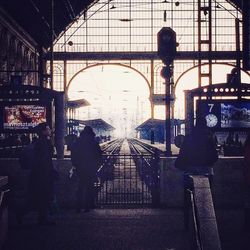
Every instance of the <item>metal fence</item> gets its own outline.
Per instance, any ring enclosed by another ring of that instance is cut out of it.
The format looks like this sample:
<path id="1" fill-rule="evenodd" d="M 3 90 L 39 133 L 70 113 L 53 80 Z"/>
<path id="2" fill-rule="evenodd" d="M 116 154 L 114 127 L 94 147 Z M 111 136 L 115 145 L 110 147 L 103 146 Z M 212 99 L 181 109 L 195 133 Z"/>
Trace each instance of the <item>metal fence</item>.
<path id="1" fill-rule="evenodd" d="M 115 206 L 124 205 L 157 205 L 159 197 L 159 188 L 158 165 L 158 160 L 152 155 L 135 155 L 117 154 L 115 155 L 108 155 L 104 156 L 103 164 L 98 173 L 99 180 L 98 187 L 98 191 L 96 201 L 97 206 L 106 205 L 111 205 Z"/>

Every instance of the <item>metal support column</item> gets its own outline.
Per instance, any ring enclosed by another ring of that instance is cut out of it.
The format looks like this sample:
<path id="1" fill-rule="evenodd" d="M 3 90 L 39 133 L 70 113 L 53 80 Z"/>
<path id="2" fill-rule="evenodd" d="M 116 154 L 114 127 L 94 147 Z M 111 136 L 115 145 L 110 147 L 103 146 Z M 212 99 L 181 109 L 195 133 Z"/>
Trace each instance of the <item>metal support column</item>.
<path id="1" fill-rule="evenodd" d="M 38 71 L 39 85 L 40 87 L 44 87 L 44 72 L 45 74 L 44 69 L 44 55 L 42 47 L 40 47 L 39 50 L 38 65 Z"/>
<path id="2" fill-rule="evenodd" d="M 243 6 L 242 11 L 243 23 L 242 21 L 243 27 L 243 49 L 244 53 L 243 54 L 243 66 L 244 70 L 249 70 L 250 68 L 250 2 L 248 1 L 242 1 Z"/>
<path id="3" fill-rule="evenodd" d="M 207 79 L 207 84 L 211 85 L 212 83 L 212 61 L 211 57 L 212 45 L 212 15 L 211 4 L 211 0 L 198 0 L 198 52 L 200 53 L 205 51 L 208 52 L 208 57 L 206 60 L 202 59 L 201 60 L 201 56 L 199 56 L 198 61 L 198 81 L 199 87 L 201 87 L 204 80 L 205 79 Z M 207 64 L 208 62 L 208 66 L 205 72 L 201 70 L 201 65 L 206 62 Z"/>
<path id="4" fill-rule="evenodd" d="M 171 93 L 171 87 L 173 72 L 172 73 L 173 66 L 173 62 L 176 55 L 176 33 L 169 27 L 164 27 L 158 32 L 157 36 L 158 48 L 158 55 L 161 59 L 163 62 L 165 66 L 162 68 L 161 75 L 165 80 L 165 111 L 166 115 L 165 120 L 165 134 L 166 142 L 165 140 L 166 148 L 166 156 L 172 156 L 171 147 Z"/>
<path id="5" fill-rule="evenodd" d="M 166 113 L 165 120 L 165 138 L 166 152 L 166 156 L 170 156 L 172 155 L 171 148 L 171 109 L 170 105 L 171 99 L 171 81 L 172 73 L 171 66 L 169 65 L 167 65 L 162 68 L 162 70 L 161 75 L 164 77 L 165 81 L 165 115 Z"/>
<path id="6" fill-rule="evenodd" d="M 242 82 L 241 81 L 241 73 L 240 75 L 241 69 L 241 61 L 240 52 L 241 54 L 240 49 L 240 21 L 237 17 L 235 20 L 236 37 L 236 47 L 237 55 L 238 55 L 236 60 L 237 76 L 238 83 Z"/>
<path id="7" fill-rule="evenodd" d="M 153 96 L 154 92 L 154 84 L 155 86 L 154 81 L 154 62 L 152 59 L 150 63 L 150 67 L 151 73 L 150 71 L 151 77 L 151 81 L 150 92 L 151 108 L 151 118 L 154 119 L 154 109 L 155 107 L 152 96 Z"/>
<path id="8" fill-rule="evenodd" d="M 56 92 L 55 103 L 55 143 L 57 154 L 57 159 L 63 159 L 64 157 L 64 144 L 65 126 L 64 105 L 64 92 L 58 92 L 57 94 Z"/>

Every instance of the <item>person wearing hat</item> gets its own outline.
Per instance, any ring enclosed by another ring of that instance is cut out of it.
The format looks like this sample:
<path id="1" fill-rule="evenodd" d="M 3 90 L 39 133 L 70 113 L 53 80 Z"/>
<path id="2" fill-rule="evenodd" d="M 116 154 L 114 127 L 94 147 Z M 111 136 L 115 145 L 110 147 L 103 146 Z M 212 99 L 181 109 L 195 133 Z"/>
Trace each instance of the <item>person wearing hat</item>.
<path id="1" fill-rule="evenodd" d="M 94 182 L 96 178 L 96 174 L 98 169 L 98 167 L 101 161 L 102 153 L 101 149 L 99 145 L 95 139 L 95 134 L 90 126 L 85 126 L 84 130 L 80 134 L 80 136 L 74 144 L 71 153 L 71 160 L 73 165 L 76 169 L 76 172 L 78 176 L 78 188 L 76 196 L 77 204 L 76 206 L 77 212 L 80 212 L 83 207 L 85 208 L 84 212 L 88 212 L 94 205 Z"/>

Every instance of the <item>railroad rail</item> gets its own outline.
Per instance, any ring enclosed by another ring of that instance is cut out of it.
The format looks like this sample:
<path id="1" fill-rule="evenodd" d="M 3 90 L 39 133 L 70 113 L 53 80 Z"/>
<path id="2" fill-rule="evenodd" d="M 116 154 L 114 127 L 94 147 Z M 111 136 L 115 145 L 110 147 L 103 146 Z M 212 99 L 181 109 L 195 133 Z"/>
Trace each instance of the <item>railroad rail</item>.
<path id="1" fill-rule="evenodd" d="M 99 178 L 98 189 L 98 195 L 97 204 L 104 205 L 125 205 L 145 204 L 150 205 L 155 204 L 159 197 L 158 193 L 159 185 L 158 162 L 158 157 L 156 153 L 142 145 L 141 147 L 138 143 L 133 143 L 133 140 L 129 139 L 119 139 L 108 144 L 111 145 L 105 145 L 103 157 L 103 162 L 97 173 Z"/>

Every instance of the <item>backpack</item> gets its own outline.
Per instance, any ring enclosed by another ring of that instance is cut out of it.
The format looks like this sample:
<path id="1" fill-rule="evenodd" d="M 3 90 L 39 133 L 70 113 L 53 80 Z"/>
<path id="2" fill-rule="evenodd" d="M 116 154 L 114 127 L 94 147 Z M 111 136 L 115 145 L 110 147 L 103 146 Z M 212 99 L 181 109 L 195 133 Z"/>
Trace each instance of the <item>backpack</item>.
<path id="1" fill-rule="evenodd" d="M 32 169 L 35 163 L 35 156 L 34 143 L 31 143 L 23 148 L 20 154 L 19 159 L 19 163 L 21 168 L 24 169 Z"/>

